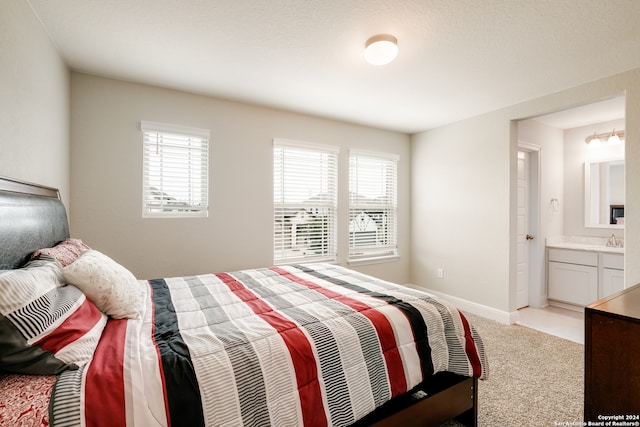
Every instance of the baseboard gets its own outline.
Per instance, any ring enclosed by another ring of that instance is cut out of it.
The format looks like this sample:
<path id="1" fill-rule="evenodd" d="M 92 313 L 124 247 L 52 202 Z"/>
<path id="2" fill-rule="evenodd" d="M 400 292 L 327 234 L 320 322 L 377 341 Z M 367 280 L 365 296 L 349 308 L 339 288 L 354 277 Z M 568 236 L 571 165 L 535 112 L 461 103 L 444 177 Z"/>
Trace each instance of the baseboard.
<path id="1" fill-rule="evenodd" d="M 505 324 L 513 324 L 519 321 L 519 314 L 517 311 L 513 312 L 508 312 L 497 309 L 471 301 L 432 290 L 428 288 L 416 285 L 408 284 L 407 286 L 430 293 L 431 294 L 447 301 L 462 311 L 481 316 Z"/>

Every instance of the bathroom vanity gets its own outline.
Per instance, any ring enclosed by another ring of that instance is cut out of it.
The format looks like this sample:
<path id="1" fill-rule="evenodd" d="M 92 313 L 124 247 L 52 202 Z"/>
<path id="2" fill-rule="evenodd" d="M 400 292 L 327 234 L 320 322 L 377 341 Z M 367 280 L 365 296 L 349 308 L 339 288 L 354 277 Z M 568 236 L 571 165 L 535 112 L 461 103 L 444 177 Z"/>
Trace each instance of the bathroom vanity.
<path id="1" fill-rule="evenodd" d="M 607 246 L 607 239 L 597 238 L 550 238 L 547 242 L 547 272 L 548 296 L 549 304 L 578 311 L 582 311 L 586 305 L 624 289 L 624 248 L 617 246 Z"/>

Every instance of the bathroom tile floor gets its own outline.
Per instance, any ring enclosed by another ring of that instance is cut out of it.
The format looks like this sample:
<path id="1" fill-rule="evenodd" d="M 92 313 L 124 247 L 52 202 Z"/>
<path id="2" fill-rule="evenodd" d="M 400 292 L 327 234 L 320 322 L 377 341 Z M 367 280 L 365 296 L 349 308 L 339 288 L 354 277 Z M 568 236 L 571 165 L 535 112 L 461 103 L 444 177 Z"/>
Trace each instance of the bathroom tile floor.
<path id="1" fill-rule="evenodd" d="M 584 344 L 584 313 L 551 306 L 540 309 L 528 307 L 519 310 L 520 319 L 517 323 L 521 325 L 582 344 Z"/>

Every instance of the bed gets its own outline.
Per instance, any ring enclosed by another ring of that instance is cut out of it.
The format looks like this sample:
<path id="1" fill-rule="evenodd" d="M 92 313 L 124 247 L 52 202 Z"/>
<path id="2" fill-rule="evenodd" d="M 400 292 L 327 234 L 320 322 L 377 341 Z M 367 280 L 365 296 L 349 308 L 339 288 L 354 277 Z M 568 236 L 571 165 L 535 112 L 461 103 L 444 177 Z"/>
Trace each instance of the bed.
<path id="1" fill-rule="evenodd" d="M 449 304 L 430 295 L 331 264 L 286 265 L 231 272 L 145 280 L 137 280 L 123 265 L 70 235 L 66 212 L 56 189 L 0 177 L 0 425 L 52 426 L 299 426 L 357 426 L 438 425 L 453 418 L 468 426 L 476 426 L 478 380 L 487 377 L 487 362 L 481 338 L 462 313 Z"/>

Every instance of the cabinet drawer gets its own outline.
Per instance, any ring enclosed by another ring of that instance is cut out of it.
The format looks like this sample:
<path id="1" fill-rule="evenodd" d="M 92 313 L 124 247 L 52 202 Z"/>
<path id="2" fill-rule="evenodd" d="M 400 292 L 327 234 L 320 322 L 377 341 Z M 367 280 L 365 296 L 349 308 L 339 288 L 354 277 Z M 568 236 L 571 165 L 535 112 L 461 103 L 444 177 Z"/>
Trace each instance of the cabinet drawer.
<path id="1" fill-rule="evenodd" d="M 579 251 L 549 248 L 548 253 L 549 261 L 554 261 L 575 264 L 597 266 L 598 264 L 598 252 Z"/>
<path id="2" fill-rule="evenodd" d="M 624 268 L 624 255 L 609 254 L 605 253 L 602 259 L 604 269 L 605 268 L 609 268 L 623 270 Z"/>

